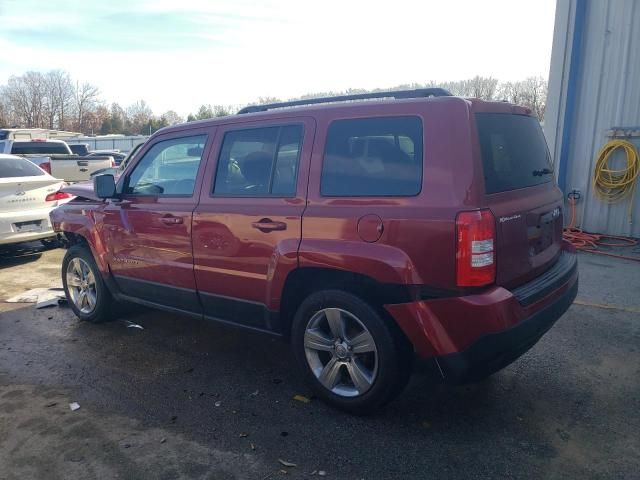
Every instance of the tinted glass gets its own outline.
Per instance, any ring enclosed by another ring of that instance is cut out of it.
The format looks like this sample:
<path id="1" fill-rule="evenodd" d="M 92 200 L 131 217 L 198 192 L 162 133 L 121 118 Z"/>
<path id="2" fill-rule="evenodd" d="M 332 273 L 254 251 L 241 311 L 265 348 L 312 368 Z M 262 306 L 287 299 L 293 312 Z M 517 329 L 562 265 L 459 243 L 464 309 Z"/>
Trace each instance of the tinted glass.
<path id="1" fill-rule="evenodd" d="M 295 196 L 298 166 L 303 134 L 302 124 L 233 131 L 226 133 L 219 157 L 214 188 L 214 195 L 265 196 Z"/>
<path id="2" fill-rule="evenodd" d="M 87 155 L 89 151 L 87 146 L 83 144 L 72 144 L 74 145 L 69 145 L 70 150 L 71 149 L 72 153 L 80 155 Z"/>
<path id="3" fill-rule="evenodd" d="M 553 175 L 549 154 L 544 136 L 537 119 L 529 116 L 523 115 L 488 113 L 477 113 L 476 119 L 484 171 L 485 189 L 488 194 L 528 187 L 552 181 Z"/>
<path id="4" fill-rule="evenodd" d="M 70 154 L 65 144 L 54 142 L 30 142 L 22 141 L 13 143 L 11 153 L 14 154 L 20 154 L 24 155 L 31 154 Z"/>
<path id="5" fill-rule="evenodd" d="M 197 173 L 199 168 L 207 138 L 206 134 L 163 141 L 154 144 L 134 168 L 128 180 L 128 185 L 125 192 L 130 194 L 147 195 L 184 195 L 189 196 L 193 195 Z"/>
<path id="6" fill-rule="evenodd" d="M 0 178 L 39 176 L 45 175 L 45 173 L 33 163 L 25 159 L 17 158 L 0 158 Z"/>
<path id="7" fill-rule="evenodd" d="M 377 118 L 342 120 L 335 121 L 329 126 L 321 179 L 321 193 L 326 196 L 415 196 L 421 191 L 423 165 L 422 122 L 418 117 L 386 117 Z"/>

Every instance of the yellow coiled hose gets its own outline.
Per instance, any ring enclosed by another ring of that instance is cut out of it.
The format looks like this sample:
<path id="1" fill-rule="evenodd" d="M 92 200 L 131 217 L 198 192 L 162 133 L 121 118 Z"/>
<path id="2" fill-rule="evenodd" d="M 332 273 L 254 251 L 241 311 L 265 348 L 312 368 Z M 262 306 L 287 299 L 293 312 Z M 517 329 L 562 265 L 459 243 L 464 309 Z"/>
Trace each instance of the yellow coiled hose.
<path id="1" fill-rule="evenodd" d="M 634 196 L 638 177 L 640 174 L 640 157 L 634 144 L 628 141 L 615 139 L 610 141 L 603 146 L 597 156 L 593 179 L 593 188 L 597 196 L 604 201 L 608 203 L 615 203 L 630 197 L 628 216 L 630 224 L 632 220 L 632 212 L 634 201 Z M 609 164 L 609 160 L 612 155 L 617 149 L 621 149 L 625 152 L 626 158 L 626 166 L 619 170 L 611 168 Z"/>

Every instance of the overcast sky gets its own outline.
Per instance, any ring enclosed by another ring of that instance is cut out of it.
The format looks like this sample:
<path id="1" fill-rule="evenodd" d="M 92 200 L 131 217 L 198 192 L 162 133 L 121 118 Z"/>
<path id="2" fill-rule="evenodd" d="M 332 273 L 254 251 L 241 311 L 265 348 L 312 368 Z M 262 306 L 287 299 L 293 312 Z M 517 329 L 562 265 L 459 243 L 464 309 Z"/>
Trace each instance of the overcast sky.
<path id="1" fill-rule="evenodd" d="M 517 80 L 534 75 L 548 76 L 556 0 L 399 0 L 387 1 L 323 0 L 251 0 L 0 0 L 0 84 L 28 70 L 66 69 L 76 79 L 97 84 L 105 101 L 116 101 L 124 106 L 144 98 L 157 114 L 173 108 L 183 116 L 203 104 L 245 104 L 264 96 L 288 98 L 316 91 L 387 87 L 403 83 L 465 79 L 477 75 L 492 76 L 501 80 Z"/>

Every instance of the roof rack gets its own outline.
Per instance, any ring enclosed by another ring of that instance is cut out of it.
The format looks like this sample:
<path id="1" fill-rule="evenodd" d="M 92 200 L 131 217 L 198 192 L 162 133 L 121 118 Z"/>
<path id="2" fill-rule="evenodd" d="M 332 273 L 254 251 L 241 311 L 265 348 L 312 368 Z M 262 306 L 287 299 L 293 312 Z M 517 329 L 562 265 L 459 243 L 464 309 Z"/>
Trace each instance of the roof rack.
<path id="1" fill-rule="evenodd" d="M 387 91 L 347 95 L 313 98 L 284 102 L 259 105 L 253 105 L 245 107 L 238 111 L 239 114 L 262 112 L 277 108 L 327 103 L 382 98 L 386 98 L 405 99 L 410 98 L 433 97 L 449 96 L 453 95 L 447 90 L 442 88 L 425 88 L 421 89 L 391 91 Z"/>

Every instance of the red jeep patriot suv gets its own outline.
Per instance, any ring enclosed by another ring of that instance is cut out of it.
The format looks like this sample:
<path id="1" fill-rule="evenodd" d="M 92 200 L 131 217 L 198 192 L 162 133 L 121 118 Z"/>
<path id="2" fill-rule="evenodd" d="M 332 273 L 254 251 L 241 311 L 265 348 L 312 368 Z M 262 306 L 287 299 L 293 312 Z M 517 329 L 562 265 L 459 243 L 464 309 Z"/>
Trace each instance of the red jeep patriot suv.
<path id="1" fill-rule="evenodd" d="M 351 412 L 368 412 L 390 401 L 407 384 L 414 356 L 430 359 L 445 382 L 478 380 L 508 365 L 535 344 L 574 301 L 578 283 L 576 253 L 562 239 L 562 194 L 555 184 L 548 151 L 539 123 L 528 109 L 510 104 L 453 97 L 441 88 L 326 98 L 249 107 L 232 116 L 167 127 L 152 136 L 116 181 L 110 174 L 96 177 L 93 184 L 67 187 L 78 198 L 52 212 L 52 222 L 68 249 L 62 265 L 63 284 L 72 309 L 80 319 L 96 322 L 108 319 L 114 300 L 124 300 L 283 336 L 289 339 L 301 368 L 319 396 L 332 405 Z"/>

